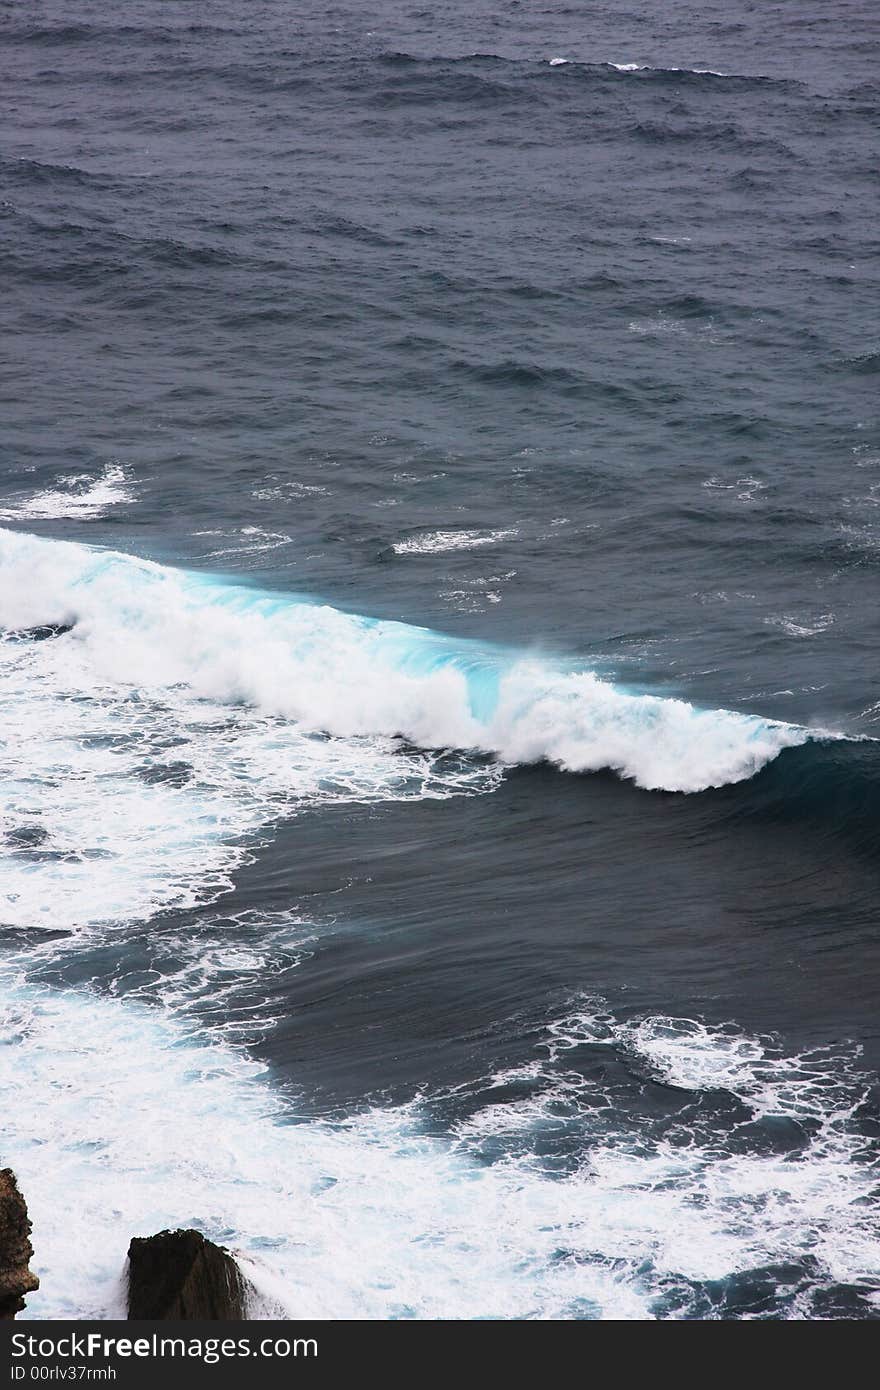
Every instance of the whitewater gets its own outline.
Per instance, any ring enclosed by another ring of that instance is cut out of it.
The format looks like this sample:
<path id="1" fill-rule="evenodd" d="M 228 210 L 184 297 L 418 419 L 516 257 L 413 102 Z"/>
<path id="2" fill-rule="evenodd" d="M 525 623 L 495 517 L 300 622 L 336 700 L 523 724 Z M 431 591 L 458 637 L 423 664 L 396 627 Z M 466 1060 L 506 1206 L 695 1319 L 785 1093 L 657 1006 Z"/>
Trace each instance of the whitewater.
<path id="1" fill-rule="evenodd" d="M 126 1240 L 168 1224 L 193 1225 L 236 1249 L 253 1287 L 253 1317 L 653 1317 L 682 1280 L 693 1289 L 802 1249 L 821 1259 L 824 1279 L 873 1281 L 877 1273 L 859 1205 L 870 1187 L 853 1118 L 864 1092 L 854 1057 L 824 1058 L 773 1058 L 765 1041 L 680 1020 L 619 1024 L 599 1002 L 563 1015 L 535 1037 L 535 1062 L 472 1083 L 482 1098 L 444 1139 L 427 1122 L 436 1096 L 324 1123 L 307 1120 L 248 1051 L 234 1024 L 241 977 L 257 981 L 283 959 L 294 969 L 309 961 L 324 928 L 295 913 L 277 922 L 257 913 L 250 948 L 216 933 L 174 948 L 184 961 L 123 998 L 46 986 L 39 973 L 128 924 L 221 899 L 279 821 L 322 806 L 470 796 L 493 791 L 512 762 L 547 760 L 570 772 L 610 768 L 646 787 L 689 792 L 745 777 L 810 735 L 794 726 L 617 689 L 585 669 L 475 644 L 91 546 L 0 531 L 0 708 L 3 714 L 3 922 L 39 939 L 3 961 L 3 1080 L 9 1116 L 3 1150 L 29 1192 L 44 1288 L 29 1316 L 120 1317 Z M 758 1118 L 767 1110 L 813 1123 L 813 1138 L 796 1166 L 773 1153 L 728 1150 L 722 1135 L 693 1133 L 686 1159 L 664 1133 L 629 1133 L 623 1103 L 615 1126 L 570 1061 L 584 1044 L 630 1050 L 678 1088 L 729 1087 Z M 588 1154 L 564 1178 L 547 1173 L 529 1138 L 560 1125 L 588 1125 Z M 792 1315 L 806 1315 L 812 1292 L 795 1298 Z"/>
<path id="2" fill-rule="evenodd" d="M 6 957 L 2 977 L 4 1091 L 10 1116 L 4 1151 L 29 1191 L 44 1289 L 30 1316 L 120 1317 L 126 1239 L 168 1224 L 192 1225 L 234 1247 L 251 1282 L 253 1317 L 654 1317 L 682 1279 L 692 1290 L 801 1250 L 820 1260 L 824 1279 L 873 1281 L 878 1274 L 861 1205 L 871 1187 L 853 1118 L 864 1092 L 853 1057 L 773 1058 L 764 1041 L 678 1019 L 619 1024 L 599 1002 L 560 1017 L 535 1039 L 536 1062 L 473 1083 L 484 1099 L 442 1140 L 426 1124 L 435 1096 L 330 1122 L 307 1121 L 236 1038 L 235 979 L 258 979 L 283 955 L 296 968 L 309 960 L 322 929 L 306 919 L 258 920 L 252 948 L 194 940 L 192 959 L 125 999 L 47 987 L 32 975 L 114 928 L 221 898 L 277 822 L 321 805 L 467 796 L 493 791 L 510 763 L 547 760 L 570 772 L 610 768 L 646 787 L 686 792 L 744 778 L 810 735 L 798 727 L 618 689 L 585 669 L 474 644 L 100 548 L 0 532 L 4 830 L 2 922 L 45 935 L 45 945 Z M 625 1103 L 609 1132 L 604 1107 L 569 1064 L 584 1044 L 631 1050 L 679 1089 L 730 1088 L 758 1119 L 765 1111 L 813 1123 L 813 1137 L 797 1165 L 773 1153 L 730 1151 L 721 1135 L 692 1133 L 686 1158 L 665 1135 L 628 1133 Z M 566 1178 L 548 1174 L 527 1138 L 560 1124 L 588 1124 L 588 1154 Z M 793 1299 L 792 1316 L 808 1315 L 813 1294 L 806 1287 Z"/>
<path id="3" fill-rule="evenodd" d="M 719 1284 L 776 1265 L 805 1268 L 789 1275 L 788 1317 L 814 1316 L 824 1287 L 859 1282 L 867 1298 L 880 1299 L 880 1271 L 871 1201 L 876 1140 L 867 1144 L 856 1120 L 868 1085 L 846 1050 L 785 1057 L 767 1040 L 686 1020 L 654 1017 L 620 1024 L 599 1001 L 584 1001 L 536 1035 L 534 1063 L 474 1081 L 480 1099 L 445 1139 L 432 1132 L 430 1098 L 401 1107 L 369 1107 L 338 1123 L 305 1121 L 248 1056 L 188 1024 L 186 1011 L 159 1011 L 85 992 L 41 989 L 12 980 L 4 969 L 0 1065 L 9 1111 L 5 1148 L 30 1196 L 43 1290 L 29 1301 L 28 1317 L 122 1317 L 125 1255 L 129 1237 L 173 1225 L 193 1226 L 234 1249 L 254 1290 L 250 1315 L 322 1318 L 612 1318 L 711 1315 Z M 578 1053 L 591 1046 L 647 1067 L 682 1105 L 681 1132 L 629 1121 L 630 1090 L 596 1089 L 577 1070 Z M 733 1147 L 718 1121 L 687 1119 L 689 1105 L 722 1092 L 743 1109 L 743 1137 Z M 588 1151 L 567 1175 L 554 1172 L 540 1155 L 548 1134 L 569 1127 Z M 804 1132 L 805 1142 L 795 1159 L 761 1140 L 761 1116 Z"/>
<path id="4" fill-rule="evenodd" d="M 700 4 L 609 6 L 339 6 L 213 3 L 209 21 L 153 0 L 126 7 L 19 0 L 6 20 L 1 282 L 10 349 L 0 463 L 0 1162 L 15 1168 L 35 1226 L 30 1319 L 122 1315 L 127 1242 L 181 1224 L 233 1248 L 254 1286 L 251 1316 L 375 1319 L 878 1319 L 880 1311 L 877 1174 L 880 1119 L 877 564 L 876 143 L 878 44 L 870 6 Z"/>
<path id="5" fill-rule="evenodd" d="M 784 749 L 804 743 L 810 735 L 800 727 L 725 710 L 700 710 L 687 701 L 626 692 L 575 665 L 458 642 L 427 629 L 345 613 L 324 605 L 231 583 L 213 576 L 176 570 L 116 552 L 4 531 L 0 535 L 0 572 L 10 576 L 0 599 L 0 624 L 11 633 L 49 626 L 67 629 L 57 640 L 92 670 L 95 681 L 154 695 L 182 687 L 201 699 L 244 703 L 266 715 L 293 720 L 301 730 L 346 738 L 399 737 L 425 750 L 475 750 L 514 765 L 547 761 L 570 773 L 611 769 L 645 789 L 695 792 L 749 778 Z"/>

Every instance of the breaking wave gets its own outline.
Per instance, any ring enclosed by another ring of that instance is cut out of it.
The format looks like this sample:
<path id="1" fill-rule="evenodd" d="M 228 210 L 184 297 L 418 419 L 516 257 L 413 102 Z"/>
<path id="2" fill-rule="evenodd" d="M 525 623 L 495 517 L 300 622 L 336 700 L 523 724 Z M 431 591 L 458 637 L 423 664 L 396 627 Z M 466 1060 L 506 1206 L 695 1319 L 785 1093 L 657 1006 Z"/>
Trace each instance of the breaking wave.
<path id="1" fill-rule="evenodd" d="M 686 701 L 628 692 L 575 665 L 455 640 L 427 629 L 355 615 L 295 597 L 237 585 L 209 575 L 176 570 L 119 553 L 8 532 L 0 532 L 0 574 L 9 577 L 0 594 L 0 626 L 13 633 L 52 623 L 68 629 L 58 642 L 84 681 L 143 701 L 186 692 L 187 697 L 244 705 L 266 717 L 293 721 L 299 733 L 347 738 L 403 738 L 422 750 L 454 749 L 490 755 L 509 765 L 547 761 L 571 773 L 609 769 L 647 789 L 694 792 L 747 779 L 786 748 L 805 743 L 811 735 L 804 728 L 733 711 L 700 709 Z"/>
<path id="2" fill-rule="evenodd" d="M 96 477 L 91 474 L 77 474 L 59 481 L 56 486 L 47 488 L 4 508 L 0 508 L 0 518 L 42 520 L 68 518 L 79 520 L 95 520 L 117 505 L 132 501 L 133 495 L 128 475 L 123 465 L 111 463 Z"/>

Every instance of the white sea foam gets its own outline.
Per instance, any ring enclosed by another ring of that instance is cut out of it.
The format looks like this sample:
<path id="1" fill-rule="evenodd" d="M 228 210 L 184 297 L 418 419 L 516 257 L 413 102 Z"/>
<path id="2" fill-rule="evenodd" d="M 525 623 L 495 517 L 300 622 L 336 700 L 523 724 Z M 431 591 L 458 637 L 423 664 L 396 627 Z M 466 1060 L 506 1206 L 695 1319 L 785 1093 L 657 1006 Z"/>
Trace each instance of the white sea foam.
<path id="1" fill-rule="evenodd" d="M 866 1139 L 855 1118 L 869 1093 L 869 1080 L 859 1073 L 855 1049 L 822 1049 L 786 1057 L 771 1040 L 748 1035 L 731 1026 L 709 1027 L 701 1021 L 658 1016 L 620 1023 L 595 1000 L 550 1026 L 545 1047 L 552 1067 L 537 1063 L 493 1078 L 506 1092 L 503 1103 L 483 1107 L 462 1127 L 469 1140 L 502 1140 L 527 1128 L 548 1133 L 567 1123 L 593 1133 L 586 1164 L 590 1176 L 584 1200 L 591 1208 L 594 1248 L 618 1266 L 642 1264 L 659 1291 L 668 1286 L 669 1273 L 697 1284 L 799 1260 L 819 1266 L 815 1283 L 863 1284 L 868 1298 L 880 1288 L 880 1252 L 876 1240 L 876 1196 L 871 1175 L 880 1154 L 876 1140 Z M 672 1127 L 655 1126 L 636 1113 L 627 1129 L 628 1104 L 617 1104 L 613 1084 L 594 1095 L 573 1065 L 584 1046 L 612 1048 L 644 1066 L 663 1083 L 692 1094 L 722 1092 L 742 1103 L 748 1119 L 730 1127 L 700 1121 L 695 1111 Z M 763 1146 L 748 1137 L 748 1124 L 768 1120 L 788 1127 L 792 1147 Z M 531 1082 L 532 1094 L 524 1101 L 511 1100 L 508 1089 L 515 1082 Z M 791 1315 L 810 1316 L 809 1292 L 793 1301 Z"/>
<path id="2" fill-rule="evenodd" d="M 461 580 L 457 588 L 439 590 L 439 596 L 458 612 L 473 613 L 485 612 L 487 605 L 499 604 L 502 600 L 501 587 L 516 576 L 516 571 L 512 570 L 496 575 Z"/>
<path id="3" fill-rule="evenodd" d="M 308 1317 L 654 1317 L 667 1290 L 809 1253 L 824 1280 L 876 1279 L 876 1249 L 867 1237 L 869 1179 L 849 1123 L 858 1087 L 845 1076 L 824 1089 L 810 1060 L 778 1058 L 760 1041 L 669 1019 L 618 1025 L 594 1007 L 553 1024 L 525 1078 L 534 1086 L 527 1101 L 486 1102 L 444 1138 L 425 1132 L 423 1105 L 367 1110 L 337 1125 L 297 1119 L 257 1065 L 226 1040 L 247 1041 L 272 1019 L 269 992 L 238 1017 L 239 989 L 306 960 L 318 929 L 292 911 L 273 920 L 237 921 L 232 947 L 218 918 L 188 950 L 154 944 L 156 967 L 126 1000 L 28 985 L 8 958 L 2 974 L 3 1158 L 17 1169 L 31 1206 L 40 1292 L 29 1298 L 28 1317 L 117 1316 L 127 1240 L 170 1225 L 193 1225 L 239 1251 L 261 1295 L 258 1313 Z M 90 928 L 217 896 L 264 826 L 315 802 L 453 795 L 492 788 L 501 768 L 401 746 L 391 735 L 400 728 L 429 745 L 496 746 L 569 764 L 635 758 L 643 781 L 681 765 L 745 770 L 804 732 L 618 691 L 591 676 L 454 643 L 426 630 L 373 621 L 88 547 L 0 532 L 0 589 L 0 621 L 9 629 L 73 620 L 73 631 L 39 641 L 11 637 L 0 645 L 0 697 L 6 732 L 2 772 L 7 834 L 2 919 L 18 925 Z M 567 1059 L 590 1039 L 628 1050 L 676 1087 L 730 1089 L 754 1112 L 806 1117 L 821 1132 L 795 1160 L 730 1151 L 723 1134 L 682 1144 L 646 1132 L 635 1137 L 607 1103 L 597 1104 Z M 566 1116 L 580 1124 L 580 1162 L 566 1176 L 549 1176 L 532 1138 Z M 517 1142 L 500 1156 L 485 1148 L 508 1134 Z M 47 938 L 37 957 L 73 948 Z"/>
<path id="4" fill-rule="evenodd" d="M 478 549 L 514 537 L 517 533 L 516 528 L 485 531 L 469 530 L 441 530 L 421 534 L 393 543 L 393 550 L 399 554 L 427 554 L 451 551 Z"/>
<path id="5" fill-rule="evenodd" d="M 261 486 L 254 490 L 251 495 L 258 500 L 293 502 L 310 496 L 328 496 L 331 490 L 325 486 L 317 484 L 307 484 L 297 479 L 280 479 L 274 475 L 269 475 Z"/>
<path id="6" fill-rule="evenodd" d="M 444 764 L 429 753 L 403 752 L 391 738 L 328 739 L 309 735 L 287 721 L 265 717 L 246 708 L 201 700 L 179 683 L 153 684 L 150 690 L 97 674 L 90 646 L 61 638 L 39 642 L 0 641 L 0 713 L 5 731 L 0 746 L 0 795 L 2 799 L 0 922 L 18 927 L 68 929 L 148 917 L 164 909 L 189 907 L 226 891 L 256 832 L 318 801 L 373 801 L 445 796 L 492 788 L 500 770 Z"/>
<path id="7" fill-rule="evenodd" d="M 5 1136 L 4 1158 L 14 1164 L 34 1217 L 35 1267 L 43 1287 L 28 1300 L 27 1317 L 104 1317 L 119 1311 L 119 1281 L 129 1237 L 174 1225 L 195 1226 L 246 1256 L 248 1275 L 290 1316 L 348 1318 L 562 1317 L 583 1302 L 614 1316 L 647 1317 L 646 1298 L 599 1262 L 590 1268 L 557 1256 L 560 1242 L 589 1244 L 589 1208 L 579 1211 L 583 1182 L 554 1183 L 527 1164 L 490 1168 L 472 1163 L 465 1144 L 423 1136 L 416 1107 L 368 1111 L 343 1124 L 294 1123 L 253 1062 L 221 1046 L 199 1047 L 177 1023 L 135 1006 L 82 995 L 22 992 L 8 1004 L 6 1028 L 15 1048 L 0 1048 L 8 1113 L 16 1118 Z"/>
<path id="8" fill-rule="evenodd" d="M 665 73 L 681 73 L 710 76 L 727 77 L 732 75 L 719 71 L 706 68 L 672 67 L 658 66 L 631 62 L 627 63 L 618 63 L 610 62 L 606 65 L 620 72 L 630 72 L 645 71 Z"/>
<path id="9" fill-rule="evenodd" d="M 778 1263 L 809 1262 L 809 1285 L 861 1282 L 867 1297 L 880 1286 L 880 1258 L 873 1228 L 872 1144 L 857 1133 L 852 1117 L 863 1096 L 859 1079 L 846 1059 L 781 1058 L 762 1040 L 684 1020 L 649 1019 L 623 1025 L 584 1009 L 552 1026 L 536 1061 L 517 1074 L 536 1085 L 530 1100 L 486 1103 L 445 1138 L 425 1133 L 420 1104 L 365 1111 L 340 1124 L 296 1120 L 255 1062 L 222 1044 L 199 1045 L 180 1018 L 110 999 L 6 984 L 0 1062 L 6 1105 L 4 1156 L 18 1173 L 34 1219 L 34 1267 L 43 1281 L 26 1318 L 119 1316 L 120 1282 L 128 1239 L 172 1225 L 194 1226 L 238 1251 L 263 1297 L 262 1313 L 311 1318 L 651 1318 L 676 1291 L 686 1307 L 693 1287 Z M 770 1114 L 807 1124 L 805 1147 L 793 1154 L 755 1152 L 723 1130 L 670 1134 L 628 1124 L 573 1068 L 584 1043 L 622 1048 L 683 1092 L 728 1090 L 757 1117 Z M 566 1176 L 549 1176 L 531 1141 L 566 1118 L 579 1128 L 582 1158 Z M 485 1144 L 516 1133 L 518 1143 L 489 1162 Z M 789 1315 L 811 1315 L 806 1290 Z"/>
<path id="10" fill-rule="evenodd" d="M 133 494 L 128 473 L 122 465 L 111 462 L 98 477 L 90 474 L 73 475 L 59 482 L 57 486 L 36 493 L 0 510 L 0 517 L 8 519 L 44 519 L 67 518 L 90 520 L 98 518 L 114 507 L 132 500 Z"/>
<path id="11" fill-rule="evenodd" d="M 747 476 L 728 481 L 713 475 L 702 483 L 702 487 L 709 491 L 724 491 L 735 492 L 737 500 L 746 501 L 753 501 L 757 494 L 767 489 L 767 483 L 762 480 Z"/>
<path id="12" fill-rule="evenodd" d="M 691 792 L 748 778 L 785 748 L 805 742 L 810 735 L 800 727 L 724 710 L 700 710 L 686 701 L 627 693 L 585 671 L 454 641 L 426 629 L 370 619 L 164 567 L 108 551 L 3 532 L 0 536 L 0 626 L 14 630 L 50 622 L 76 622 L 73 631 L 52 643 L 50 662 L 72 663 L 83 691 L 113 687 L 121 699 L 239 702 L 264 715 L 294 722 L 293 737 L 324 733 L 348 740 L 403 737 L 421 748 L 470 750 L 496 755 L 507 764 L 548 761 L 575 773 L 609 768 L 647 788 Z M 210 722 L 212 706 L 207 705 L 199 723 Z M 284 767 L 283 747 L 272 755 Z"/>
<path id="13" fill-rule="evenodd" d="M 222 546 L 209 552 L 206 558 L 213 559 L 260 553 L 288 546 L 293 543 L 293 538 L 287 534 L 267 531 L 252 525 L 228 531 L 219 531 L 196 533 L 202 535 L 214 535 L 232 540 L 234 544 Z"/>
<path id="14" fill-rule="evenodd" d="M 629 331 L 641 336 L 664 334 L 686 336 L 690 336 L 693 331 L 687 323 L 681 320 L 673 319 L 660 315 L 649 318 L 630 321 L 627 326 Z"/>
<path id="15" fill-rule="evenodd" d="M 808 620 L 797 619 L 789 615 L 780 614 L 771 616 L 764 619 L 766 625 L 779 627 L 789 636 L 800 638 L 815 636 L 824 631 L 835 622 L 834 612 L 827 612 Z"/>
<path id="16" fill-rule="evenodd" d="M 609 61 L 603 65 L 623 73 L 646 72 L 671 73 L 682 73 L 698 75 L 726 77 L 731 75 L 719 71 L 706 68 L 675 67 L 659 66 L 634 62 L 618 63 Z M 546 61 L 552 67 L 569 65 L 572 60 L 562 57 L 553 57 Z"/>

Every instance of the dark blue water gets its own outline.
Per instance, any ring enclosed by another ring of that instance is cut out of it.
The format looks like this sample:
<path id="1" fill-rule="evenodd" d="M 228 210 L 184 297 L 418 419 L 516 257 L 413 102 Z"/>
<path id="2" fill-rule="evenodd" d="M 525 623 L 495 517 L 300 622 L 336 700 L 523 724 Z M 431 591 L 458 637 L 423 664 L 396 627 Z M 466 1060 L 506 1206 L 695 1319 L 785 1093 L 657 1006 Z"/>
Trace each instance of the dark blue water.
<path id="1" fill-rule="evenodd" d="M 8 1124 L 0 1156 L 15 1165 L 35 1216 L 36 1317 L 112 1315 L 129 1237 L 191 1223 L 242 1251 L 268 1311 L 319 1317 L 873 1317 L 880 1293 L 875 1172 L 880 1131 L 877 677 L 880 451 L 876 146 L 880 28 L 871 4 L 463 4 L 81 4 L 2 4 L 4 117 L 0 156 L 5 367 L 0 475 L 4 853 L 0 908 Z"/>

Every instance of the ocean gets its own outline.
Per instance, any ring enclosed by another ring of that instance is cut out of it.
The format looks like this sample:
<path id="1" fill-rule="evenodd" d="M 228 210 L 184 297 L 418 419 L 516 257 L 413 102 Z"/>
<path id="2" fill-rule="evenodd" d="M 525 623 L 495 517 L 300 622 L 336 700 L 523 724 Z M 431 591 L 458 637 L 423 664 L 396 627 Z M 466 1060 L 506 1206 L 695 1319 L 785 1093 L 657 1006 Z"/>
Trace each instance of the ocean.
<path id="1" fill-rule="evenodd" d="M 0 707 L 3 716 L 0 905 L 1 1162 L 15 1168 L 35 1226 L 30 1319 L 120 1317 L 129 1238 L 189 1225 L 234 1249 L 258 1292 L 253 1316 L 328 1319 L 870 1319 L 880 1317 L 880 1049 L 878 581 L 880 550 L 878 15 L 868 0 L 758 6 L 739 0 L 334 3 L 4 0 L 0 223 L 5 360 L 0 465 Z"/>

